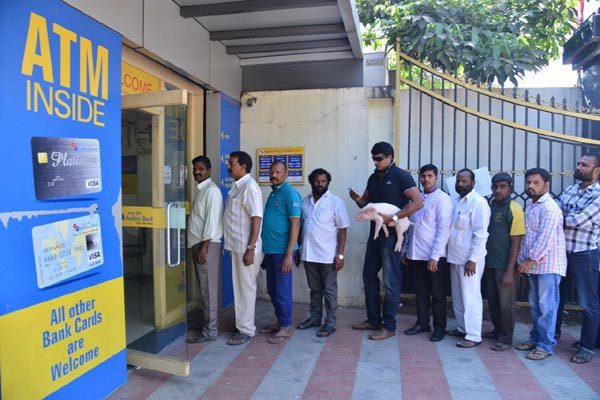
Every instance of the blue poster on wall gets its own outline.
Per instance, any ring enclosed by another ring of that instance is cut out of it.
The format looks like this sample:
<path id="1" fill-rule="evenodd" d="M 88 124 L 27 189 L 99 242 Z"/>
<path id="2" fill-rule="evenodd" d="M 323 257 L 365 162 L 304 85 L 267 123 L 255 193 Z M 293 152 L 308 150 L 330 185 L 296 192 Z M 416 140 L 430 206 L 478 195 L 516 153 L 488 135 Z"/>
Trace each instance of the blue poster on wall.
<path id="1" fill-rule="evenodd" d="M 221 93 L 220 110 L 220 158 L 221 162 L 220 171 L 220 179 L 223 198 L 225 199 L 231 187 L 232 179 L 227 172 L 228 157 L 231 152 L 240 150 L 240 103 L 237 101 Z M 230 252 L 224 252 L 222 259 L 222 307 L 225 308 L 233 303 L 233 291 Z"/>
<path id="2" fill-rule="evenodd" d="M 2 1 L 0 17 L 0 77 L 0 135 L 2 142 L 0 157 L 5 167 L 0 179 L 3 195 L 0 199 L 0 360 L 2 399 L 43 398 L 104 398 L 126 381 L 124 310 L 121 249 L 120 93 L 121 37 L 116 33 L 58 0 Z"/>

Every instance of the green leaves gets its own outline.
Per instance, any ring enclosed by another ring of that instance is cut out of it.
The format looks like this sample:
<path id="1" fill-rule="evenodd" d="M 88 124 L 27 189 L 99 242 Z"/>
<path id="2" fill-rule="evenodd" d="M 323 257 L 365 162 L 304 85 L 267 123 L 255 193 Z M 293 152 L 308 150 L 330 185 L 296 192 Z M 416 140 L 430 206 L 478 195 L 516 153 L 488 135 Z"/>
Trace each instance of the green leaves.
<path id="1" fill-rule="evenodd" d="M 526 71 L 537 70 L 546 65 L 550 59 L 558 57 L 564 41 L 572 34 L 576 21 L 576 0 L 357 0 L 360 20 L 367 28 L 363 36 L 365 44 L 376 45 L 378 39 L 382 46 L 390 47 L 394 45 L 395 37 L 399 37 L 402 51 L 435 65 L 455 71 L 463 71 L 465 78 L 488 83 L 495 81 L 502 85 L 508 80 L 514 83 Z"/>

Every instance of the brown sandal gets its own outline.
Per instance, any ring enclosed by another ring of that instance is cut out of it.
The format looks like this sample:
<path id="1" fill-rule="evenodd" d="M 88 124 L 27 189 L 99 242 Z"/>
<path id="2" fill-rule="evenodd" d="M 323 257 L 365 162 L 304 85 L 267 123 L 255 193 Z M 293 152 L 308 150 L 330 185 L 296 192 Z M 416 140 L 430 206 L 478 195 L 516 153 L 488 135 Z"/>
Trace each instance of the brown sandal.
<path id="1" fill-rule="evenodd" d="M 552 354 L 539 347 L 536 347 L 536 348 L 526 355 L 525 358 L 536 361 L 543 360 L 552 355 Z"/>

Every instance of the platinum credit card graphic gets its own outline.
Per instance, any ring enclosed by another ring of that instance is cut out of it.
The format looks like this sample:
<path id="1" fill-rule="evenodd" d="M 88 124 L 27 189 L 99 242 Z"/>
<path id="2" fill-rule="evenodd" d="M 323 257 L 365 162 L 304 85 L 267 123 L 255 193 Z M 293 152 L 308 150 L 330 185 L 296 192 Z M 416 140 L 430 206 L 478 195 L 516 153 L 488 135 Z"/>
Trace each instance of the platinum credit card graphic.
<path id="1" fill-rule="evenodd" d="M 36 199 L 45 200 L 96 193 L 102 190 L 100 150 L 99 141 L 95 139 L 40 137 L 32 137 L 31 142 Z"/>

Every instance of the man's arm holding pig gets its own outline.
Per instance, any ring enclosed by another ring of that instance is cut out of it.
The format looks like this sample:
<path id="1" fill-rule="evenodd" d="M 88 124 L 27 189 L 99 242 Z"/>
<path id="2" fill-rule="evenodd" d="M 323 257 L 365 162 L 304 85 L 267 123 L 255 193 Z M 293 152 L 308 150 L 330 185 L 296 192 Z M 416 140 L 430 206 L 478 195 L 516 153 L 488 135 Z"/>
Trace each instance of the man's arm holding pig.
<path id="1" fill-rule="evenodd" d="M 396 215 L 400 219 L 409 216 L 420 209 L 423 208 L 424 204 L 421 195 L 419 191 L 416 187 L 412 187 L 404 192 L 404 196 L 409 200 L 409 203 L 400 210 Z M 382 214 L 383 220 L 384 218 L 384 224 L 386 224 L 393 222 L 392 215 L 386 215 Z"/>

